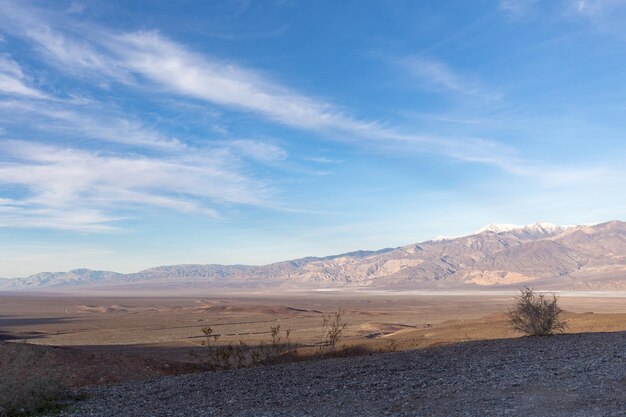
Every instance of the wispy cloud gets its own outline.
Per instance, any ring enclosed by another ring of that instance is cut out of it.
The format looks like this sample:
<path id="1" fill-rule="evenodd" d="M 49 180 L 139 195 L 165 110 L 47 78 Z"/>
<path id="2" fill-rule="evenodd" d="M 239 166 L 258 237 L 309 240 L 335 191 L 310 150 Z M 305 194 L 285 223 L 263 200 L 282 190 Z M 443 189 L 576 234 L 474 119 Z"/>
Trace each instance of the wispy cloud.
<path id="1" fill-rule="evenodd" d="M 623 27 L 626 22 L 626 3 L 621 0 L 562 0 L 547 2 L 540 2 L 537 0 L 500 0 L 500 10 L 515 19 L 526 18 L 530 17 L 537 18 L 548 17 L 551 19 L 560 19 L 577 20 L 582 18 L 590 22 L 600 30 L 614 34 L 624 39 L 623 32 Z"/>
<path id="2" fill-rule="evenodd" d="M 311 156 L 313 157 L 308 157 L 304 158 L 305 160 L 317 163 L 324 164 L 338 164 L 343 162 L 345 162 L 341 160 L 318 156 Z"/>
<path id="3" fill-rule="evenodd" d="M 66 208 L 61 210 L 48 208 L 22 207 L 9 206 L 0 204 L 0 228 L 34 228 L 67 230 L 83 232 L 113 232 L 121 230 L 110 223 L 118 219 L 111 217 L 105 215 L 98 210 L 90 209 L 80 209 Z"/>
<path id="4" fill-rule="evenodd" d="M 62 65 L 69 71 L 83 71 L 85 77 L 103 76 L 103 83 L 114 81 L 133 84 L 136 88 L 143 88 L 148 81 L 165 92 L 185 97 L 201 100 L 214 105 L 255 113 L 265 118 L 288 126 L 322 132 L 326 139 L 344 141 L 368 147 L 396 148 L 403 147 L 406 153 L 431 152 L 468 161 L 481 162 L 470 155 L 466 158 L 458 152 L 462 147 L 472 148 L 476 141 L 468 139 L 463 147 L 464 139 L 452 139 L 414 133 L 406 133 L 396 127 L 386 126 L 375 120 L 360 119 L 331 103 L 307 96 L 269 79 L 258 72 L 227 61 L 194 52 L 154 31 L 113 34 L 96 27 L 90 27 L 91 38 L 78 40 L 71 37 L 71 33 L 52 28 L 49 22 L 36 21 L 38 15 L 36 11 L 27 14 L 17 6 L 6 10 L 12 17 L 14 24 L 11 29 L 19 32 L 36 44 L 55 65 Z M 443 66 L 430 62 L 425 71 L 437 84 L 464 94 L 488 94 L 464 82 Z M 38 29 L 24 29 L 25 24 Z M 492 151 L 503 147 L 489 146 Z M 454 148 L 453 154 L 445 151 Z"/>
<path id="5" fill-rule="evenodd" d="M 155 129 L 144 126 L 140 121 L 120 114 L 95 102 L 75 106 L 67 102 L 40 102 L 13 100 L 0 100 L 0 115 L 5 115 L 6 124 L 23 124 L 31 128 L 36 128 L 44 132 L 60 134 L 67 139 L 73 137 L 82 142 L 90 140 L 95 140 L 151 148 L 168 150 L 184 149 L 185 145 L 178 139 L 169 137 Z"/>
<path id="6" fill-rule="evenodd" d="M 243 139 L 228 141 L 225 145 L 234 150 L 238 154 L 258 161 L 270 163 L 286 160 L 288 156 L 287 152 L 279 146 L 269 143 L 255 140 Z"/>
<path id="7" fill-rule="evenodd" d="M 365 128 L 373 123 L 358 121 L 345 115 L 332 105 L 307 97 L 266 79 L 259 74 L 231 63 L 225 62 L 189 51 L 183 46 L 165 38 L 156 32 L 135 32 L 116 37 L 108 45 L 124 65 L 135 73 L 148 79 L 174 93 L 196 98 L 220 105 L 259 113 L 273 120 L 296 127 L 317 129 L 334 128 L 351 130 Z"/>
<path id="8" fill-rule="evenodd" d="M 194 212 L 214 217 L 218 216 L 218 211 L 210 206 L 224 204 L 264 204 L 270 190 L 264 184 L 246 177 L 238 172 L 237 159 L 226 150 L 202 151 L 189 155 L 157 159 L 140 156 L 120 156 L 20 141 L 4 140 L 1 144 L 5 160 L 0 161 L 0 184 L 23 188 L 25 196 L 18 201 L 6 199 L 2 201 L 2 226 L 30 225 L 34 227 L 48 227 L 83 230 L 107 230 L 112 228 L 111 222 L 119 219 L 115 213 L 120 209 L 151 206 L 186 212 Z"/>
<path id="9" fill-rule="evenodd" d="M 503 11 L 509 15 L 514 18 L 519 18 L 523 17 L 532 10 L 533 6 L 537 3 L 537 0 L 500 0 L 499 4 L 499 8 Z"/>
<path id="10" fill-rule="evenodd" d="M 284 149 L 272 143 L 246 139 L 215 142 L 204 147 L 191 146 L 182 138 L 174 138 L 144 124 L 140 119 L 94 100 L 78 104 L 69 99 L 41 100 L 16 62 L 7 58 L 0 62 L 0 75 L 9 79 L 0 88 L 10 92 L 11 98 L 0 102 L 0 113 L 42 132 L 54 133 L 64 139 L 54 146 L 24 141 L 2 142 L 0 183 L 23 188 L 27 197 L 20 200 L 21 210 L 16 210 L 16 202 L 2 205 L 6 225 L 46 224 L 60 227 L 98 230 L 109 227 L 118 219 L 116 211 L 107 209 L 113 201 L 123 207 L 148 206 L 218 216 L 220 204 L 267 205 L 268 187 L 261 181 L 243 173 L 242 158 L 269 164 L 277 163 L 289 157 Z M 574 170 L 543 165 L 526 159 L 499 141 L 470 137 L 453 137 L 423 134 L 411 127 L 390 125 L 373 119 L 361 118 L 333 103 L 290 88 L 258 71 L 196 51 L 155 31 L 116 33 L 104 28 L 76 22 L 67 14 L 53 16 L 34 8 L 25 8 L 15 1 L 0 2 L 1 28 L 30 43 L 35 51 L 51 66 L 74 78 L 89 81 L 91 88 L 107 91 L 110 86 L 121 86 L 150 99 L 157 95 L 253 114 L 263 120 L 311 132 L 326 140 L 346 142 L 352 145 L 395 156 L 413 155 L 426 152 L 462 161 L 492 166 L 510 173 L 558 183 L 573 178 Z M 403 62 L 413 75 L 430 88 L 487 102 L 499 101 L 501 94 L 438 60 L 414 57 Z M 105 154 L 80 148 L 88 139 L 157 150 L 159 155 L 144 156 L 141 149 L 125 150 Z M 64 210 L 71 210 L 73 221 L 61 216 Z"/>
<path id="11" fill-rule="evenodd" d="M 0 55 L 0 94 L 23 96 L 32 98 L 42 99 L 48 97 L 42 92 L 26 84 L 26 78 L 21 68 L 17 62 L 13 60 L 7 55 Z"/>
<path id="12" fill-rule="evenodd" d="M 492 91 L 484 86 L 478 81 L 467 76 L 462 75 L 441 61 L 436 59 L 419 57 L 407 57 L 399 60 L 401 66 L 408 70 L 410 75 L 420 81 L 423 86 L 430 89 L 453 93 L 460 95 L 469 96 L 483 100 L 492 101 L 501 100 L 502 94 L 496 91 Z"/>
<path id="13" fill-rule="evenodd" d="M 584 18 L 593 24 L 597 29 L 615 36 L 622 40 L 626 40 L 626 36 L 624 33 L 624 25 L 626 25 L 626 2 L 618 0 L 579 0 L 573 5 L 569 5 L 569 9 L 575 8 L 575 15 Z"/>
<path id="14" fill-rule="evenodd" d="M 102 51 L 97 44 L 77 34 L 69 33 L 72 29 L 77 30 L 73 20 L 58 14 L 51 14 L 47 11 L 33 7 L 29 7 L 14 1 L 8 0 L 0 3 L 0 13 L 4 16 L 0 23 L 0 28 L 32 42 L 49 63 L 63 69 L 66 72 L 86 77 L 90 74 L 84 70 L 96 71 L 115 81 L 126 81 L 128 77 L 127 71 L 121 68 Z M 55 28 L 55 24 L 66 25 L 64 30 Z"/>
<path id="15" fill-rule="evenodd" d="M 617 11 L 621 10 L 623 11 L 626 7 L 623 1 L 619 0 L 577 0 L 575 4 L 576 9 L 580 14 L 595 18 L 603 16 L 607 16 Z"/>
<path id="16" fill-rule="evenodd" d="M 500 161 L 509 157 L 511 150 L 497 143 L 482 139 L 462 138 L 449 138 L 402 132 L 397 128 L 382 125 L 379 121 L 355 119 L 334 106 L 297 93 L 270 81 L 258 74 L 230 63 L 220 62 L 188 51 L 185 47 L 164 38 L 156 32 L 141 32 L 119 36 L 110 46 L 119 56 L 122 62 L 135 73 L 145 77 L 171 92 L 201 99 L 211 103 L 255 112 L 284 124 L 300 128 L 322 131 L 327 139 L 346 141 L 362 146 L 414 153 L 429 152 L 467 161 L 502 166 Z M 465 94 L 488 96 L 477 87 L 464 84 L 461 79 L 443 66 L 431 62 L 426 73 L 438 83 L 449 89 Z"/>

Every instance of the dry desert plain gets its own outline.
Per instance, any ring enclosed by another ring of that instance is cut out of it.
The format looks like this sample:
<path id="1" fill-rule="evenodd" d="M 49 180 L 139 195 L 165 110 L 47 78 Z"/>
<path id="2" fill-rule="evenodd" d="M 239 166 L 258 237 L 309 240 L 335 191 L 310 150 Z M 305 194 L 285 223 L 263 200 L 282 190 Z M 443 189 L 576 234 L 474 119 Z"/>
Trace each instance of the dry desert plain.
<path id="1" fill-rule="evenodd" d="M 417 349 L 465 341 L 519 337 L 508 325 L 505 313 L 514 301 L 514 292 L 485 292 L 481 293 L 364 291 L 254 292 L 216 292 L 204 296 L 151 294 L 144 296 L 46 293 L 36 294 L 0 294 L 0 339 L 63 347 L 53 350 L 55 361 L 65 362 L 74 386 L 121 382 L 196 370 L 201 357 L 191 353 L 202 354 L 202 327 L 209 326 L 219 337 L 217 344 L 237 343 L 241 340 L 252 345 L 269 340 L 270 327 L 279 324 L 283 330 L 290 329 L 292 342 L 304 350 L 314 348 L 320 339 L 323 314 L 343 309 L 345 322 L 349 323 L 340 344 L 347 346 L 359 346 L 373 352 L 379 351 Z M 560 293 L 560 304 L 566 311 L 565 317 L 569 324 L 567 333 L 626 331 L 626 293 L 578 293 Z"/>

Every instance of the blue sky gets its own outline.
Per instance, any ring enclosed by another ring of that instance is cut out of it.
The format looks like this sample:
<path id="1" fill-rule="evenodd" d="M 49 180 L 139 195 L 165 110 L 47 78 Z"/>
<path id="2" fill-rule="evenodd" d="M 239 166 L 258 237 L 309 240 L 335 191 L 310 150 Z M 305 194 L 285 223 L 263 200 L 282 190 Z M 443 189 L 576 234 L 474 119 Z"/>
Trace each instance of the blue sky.
<path id="1" fill-rule="evenodd" d="M 548 1 L 516 0 L 461 2 L 370 1 L 61 1 L 49 2 L 0 0 L 0 276 L 15 277 L 42 271 L 86 267 L 130 272 L 154 265 L 184 263 L 265 263 L 305 256 L 403 245 L 442 235 L 466 234 L 488 223 L 585 223 L 626 218 L 626 34 L 626 4 L 613 0 Z"/>

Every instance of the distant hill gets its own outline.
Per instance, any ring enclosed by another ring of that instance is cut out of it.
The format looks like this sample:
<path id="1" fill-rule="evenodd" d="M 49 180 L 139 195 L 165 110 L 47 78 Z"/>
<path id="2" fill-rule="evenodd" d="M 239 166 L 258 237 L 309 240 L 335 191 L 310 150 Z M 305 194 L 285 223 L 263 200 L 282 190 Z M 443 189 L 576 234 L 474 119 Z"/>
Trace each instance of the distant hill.
<path id="1" fill-rule="evenodd" d="M 6 290 L 92 288 L 143 288 L 246 287 L 357 287 L 406 289 L 417 288 L 512 288 L 527 284 L 537 288 L 593 290 L 626 289 L 626 223 L 618 220 L 595 225 L 561 226 L 548 223 L 538 223 L 524 226 L 506 225 L 490 225 L 471 235 L 447 239 L 443 238 L 406 246 L 375 251 L 359 251 L 327 257 L 310 257 L 260 266 L 230 265 L 187 265 L 161 266 L 130 274 L 83 269 L 52 273 L 46 272 L 4 282 L 0 288 Z"/>

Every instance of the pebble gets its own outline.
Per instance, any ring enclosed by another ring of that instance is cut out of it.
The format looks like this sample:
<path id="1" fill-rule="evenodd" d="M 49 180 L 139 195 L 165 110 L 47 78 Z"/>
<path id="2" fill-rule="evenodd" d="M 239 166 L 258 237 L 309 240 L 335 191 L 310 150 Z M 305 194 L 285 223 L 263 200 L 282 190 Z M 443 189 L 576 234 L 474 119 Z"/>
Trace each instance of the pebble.
<path id="1" fill-rule="evenodd" d="M 568 417 L 587 416 L 626 417 L 626 332 L 606 333 L 568 334 L 550 337 L 466 342 L 460 344 L 429 349 L 243 369 L 189 374 L 146 381 L 86 389 L 87 399 L 74 404 L 59 414 L 66 417 L 100 417 L 122 415 L 141 417 L 193 416 L 265 416 L 269 417 L 310 416 L 353 416 L 366 417 L 386 415 L 395 416 L 539 416 Z"/>

